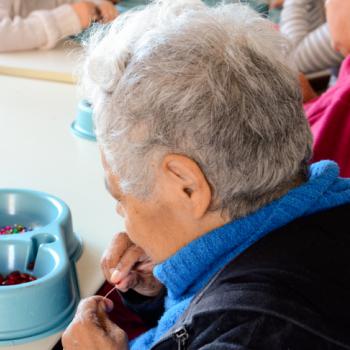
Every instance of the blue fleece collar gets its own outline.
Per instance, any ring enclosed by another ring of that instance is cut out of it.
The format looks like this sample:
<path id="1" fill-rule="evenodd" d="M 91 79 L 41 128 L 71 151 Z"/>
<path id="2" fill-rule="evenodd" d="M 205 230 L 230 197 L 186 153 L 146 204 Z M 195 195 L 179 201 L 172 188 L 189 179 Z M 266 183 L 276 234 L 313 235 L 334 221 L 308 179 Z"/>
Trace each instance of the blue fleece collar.
<path id="1" fill-rule="evenodd" d="M 339 178 L 339 169 L 336 163 L 329 161 L 322 161 L 309 166 L 309 180 L 304 184 L 290 191 L 282 197 L 248 216 L 231 222 L 208 233 L 193 241 L 168 259 L 154 268 L 154 275 L 168 288 L 168 295 L 172 298 L 180 298 L 189 293 L 197 292 L 207 283 L 209 278 L 225 264 L 270 232 L 298 218 L 350 202 L 350 179 Z"/>

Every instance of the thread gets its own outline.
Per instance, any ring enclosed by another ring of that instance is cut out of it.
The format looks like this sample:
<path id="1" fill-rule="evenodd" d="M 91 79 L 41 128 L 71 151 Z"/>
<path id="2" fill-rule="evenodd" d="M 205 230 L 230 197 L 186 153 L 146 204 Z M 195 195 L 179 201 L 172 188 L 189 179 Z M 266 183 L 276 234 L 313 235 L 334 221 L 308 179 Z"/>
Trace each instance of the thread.
<path id="1" fill-rule="evenodd" d="M 107 293 L 104 297 L 104 299 L 107 299 L 110 294 L 118 288 L 115 286 L 108 292 Z"/>

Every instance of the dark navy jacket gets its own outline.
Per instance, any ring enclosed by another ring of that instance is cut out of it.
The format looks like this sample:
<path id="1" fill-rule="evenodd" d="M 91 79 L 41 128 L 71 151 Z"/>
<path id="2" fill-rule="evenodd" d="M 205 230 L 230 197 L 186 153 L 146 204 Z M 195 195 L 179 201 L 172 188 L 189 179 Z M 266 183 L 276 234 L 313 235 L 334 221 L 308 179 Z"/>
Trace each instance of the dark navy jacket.
<path id="1" fill-rule="evenodd" d="M 350 349 L 350 205 L 346 205 L 298 219 L 271 233 L 256 243 L 225 266 L 193 300 L 189 307 L 176 324 L 158 343 L 153 346 L 151 350 L 171 350 L 175 349 L 204 350 L 331 350 Z M 162 313 L 162 295 L 150 301 L 136 297 L 139 303 L 135 303 L 135 295 L 128 295 L 125 302 L 152 325 Z"/>

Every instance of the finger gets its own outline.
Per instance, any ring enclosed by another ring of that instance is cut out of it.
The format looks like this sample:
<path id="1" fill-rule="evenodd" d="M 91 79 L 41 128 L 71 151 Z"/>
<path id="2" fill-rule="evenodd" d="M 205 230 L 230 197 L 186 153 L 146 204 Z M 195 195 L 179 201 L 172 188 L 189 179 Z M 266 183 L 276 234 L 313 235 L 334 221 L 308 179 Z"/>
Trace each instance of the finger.
<path id="1" fill-rule="evenodd" d="M 96 6 L 92 4 L 90 5 L 92 6 L 89 6 L 88 10 L 90 21 L 91 23 L 95 21 L 96 21 L 96 20 L 98 16 L 97 10 L 98 12 L 98 10 Z"/>
<path id="2" fill-rule="evenodd" d="M 119 14 L 115 7 L 112 7 L 112 8 L 108 15 L 110 21 L 115 19 L 118 15 Z"/>
<path id="3" fill-rule="evenodd" d="M 116 19 L 117 14 L 113 6 L 112 9 L 104 9 L 102 12 L 102 19 L 104 23 L 105 23 L 112 21 L 115 17 Z"/>
<path id="4" fill-rule="evenodd" d="M 95 320 L 95 324 L 105 332 L 107 333 L 108 332 L 107 325 L 108 316 L 106 312 L 106 310 L 103 304 L 104 303 L 99 303 L 97 307 Z"/>
<path id="5" fill-rule="evenodd" d="M 105 3 L 100 4 L 102 5 L 98 5 L 98 8 L 101 15 L 100 20 L 104 22 L 106 19 L 108 15 L 108 9 Z"/>
<path id="6" fill-rule="evenodd" d="M 104 6 L 100 6 L 99 5 L 98 10 L 100 14 L 99 21 L 104 23 L 106 19 L 107 14 L 106 11 L 106 10 Z"/>
<path id="7" fill-rule="evenodd" d="M 110 5 L 106 8 L 108 8 L 107 15 L 109 19 L 113 19 L 117 16 L 118 12 L 116 7 L 111 4 L 107 4 Z"/>
<path id="8" fill-rule="evenodd" d="M 113 308 L 113 302 L 109 299 L 104 298 L 101 296 L 94 296 L 82 300 L 79 304 L 77 309 L 76 316 L 78 318 L 83 321 L 88 322 L 94 319 L 96 314 L 99 307 L 101 308 L 101 307 L 107 312 L 111 311 Z"/>
<path id="9" fill-rule="evenodd" d="M 146 259 L 135 266 L 134 270 L 143 273 L 153 273 L 154 264 L 151 260 L 150 258 L 146 257 Z M 142 257 L 140 257 L 140 260 L 142 260 Z"/>
<path id="10" fill-rule="evenodd" d="M 96 7 L 95 10 L 95 17 L 94 21 L 97 22 L 102 21 L 100 20 L 104 17 L 102 12 L 100 8 L 98 7 Z"/>
<path id="11" fill-rule="evenodd" d="M 114 269 L 118 264 L 121 258 L 127 249 L 133 244 L 125 232 L 120 232 L 122 233 L 115 234 L 112 239 L 111 243 L 109 247 L 104 253 L 101 260 L 101 266 L 104 273 L 106 279 L 110 282 L 111 273 L 111 269 Z"/>
<path id="12" fill-rule="evenodd" d="M 153 296 L 157 295 L 162 288 L 163 286 L 160 281 L 156 279 L 153 275 L 154 274 L 144 273 L 138 273 L 138 282 L 134 289 L 139 292 L 143 292 L 141 294 L 149 296 Z"/>
<path id="13" fill-rule="evenodd" d="M 118 290 L 122 292 L 126 292 L 130 289 L 134 289 L 138 284 L 139 281 L 138 274 L 134 272 L 132 272 L 127 276 L 119 283 L 115 285 Z"/>
<path id="14" fill-rule="evenodd" d="M 128 275 L 135 265 L 137 263 L 144 258 L 144 251 L 139 247 L 134 245 L 129 248 L 125 253 L 120 260 L 118 265 L 116 269 L 113 273 L 111 277 L 111 279 L 112 283 L 117 284 L 119 283 Z"/>

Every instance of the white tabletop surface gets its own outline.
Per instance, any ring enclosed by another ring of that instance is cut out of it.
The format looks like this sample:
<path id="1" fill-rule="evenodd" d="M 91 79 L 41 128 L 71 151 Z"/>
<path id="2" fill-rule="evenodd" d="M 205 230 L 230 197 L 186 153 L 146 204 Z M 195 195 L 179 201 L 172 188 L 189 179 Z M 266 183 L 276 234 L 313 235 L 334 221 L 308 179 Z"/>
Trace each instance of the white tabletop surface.
<path id="1" fill-rule="evenodd" d="M 78 274 L 82 297 L 93 295 L 103 282 L 103 278 L 99 265 L 100 256 L 110 240 L 113 233 L 123 229 L 122 219 L 116 215 L 112 198 L 104 190 L 103 173 L 96 143 L 77 138 L 70 132 L 70 125 L 74 118 L 78 100 L 77 93 L 74 85 L 4 76 L 0 76 L 0 158 L 1 162 L 0 187 L 10 188 L 26 188 L 44 191 L 59 197 L 67 203 L 72 213 L 74 230 L 83 237 L 84 247 L 83 254 L 77 264 Z M 11 347 L 0 347 L 0 350 L 46 350 L 51 349 L 61 335 L 57 334 L 39 341 Z"/>
<path id="2" fill-rule="evenodd" d="M 75 72 L 77 59 L 81 53 L 81 49 L 78 44 L 71 40 L 61 42 L 57 47 L 50 50 L 34 50 L 18 52 L 0 53 L 0 74 L 24 77 L 69 83 L 75 83 L 74 72 Z"/>

